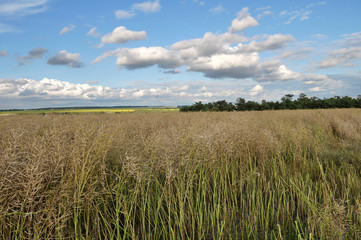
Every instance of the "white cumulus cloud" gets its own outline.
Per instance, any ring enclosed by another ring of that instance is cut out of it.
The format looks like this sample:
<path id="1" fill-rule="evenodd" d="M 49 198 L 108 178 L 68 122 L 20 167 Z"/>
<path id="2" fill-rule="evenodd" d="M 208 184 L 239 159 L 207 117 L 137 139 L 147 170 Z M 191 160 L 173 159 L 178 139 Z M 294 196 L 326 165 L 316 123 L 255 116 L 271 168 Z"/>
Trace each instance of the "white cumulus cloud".
<path id="1" fill-rule="evenodd" d="M 232 21 L 232 24 L 228 31 L 232 32 L 230 33 L 239 32 L 247 28 L 252 27 L 259 25 L 258 21 L 249 15 L 251 14 L 248 13 L 248 8 L 243 8 L 238 14 L 237 18 Z"/>
<path id="2" fill-rule="evenodd" d="M 213 78 L 246 78 L 254 76 L 257 66 L 259 59 L 259 55 L 256 53 L 248 53 L 246 54 L 218 54 L 207 57 L 200 57 L 193 61 L 190 65 L 188 71 L 202 72 L 206 77 Z"/>
<path id="3" fill-rule="evenodd" d="M 312 81 L 311 78 L 320 79 L 320 77 L 312 76 L 295 72 L 282 63 L 278 60 L 262 60 L 260 56 L 260 52 L 272 50 L 284 49 L 288 43 L 295 41 L 294 37 L 290 35 L 279 34 L 259 36 L 252 41 L 247 37 L 235 32 L 247 26 L 256 25 L 257 21 L 249 20 L 255 24 L 243 24 L 237 25 L 239 21 L 253 19 L 248 12 L 248 7 L 239 12 L 237 19 L 234 20 L 228 32 L 219 34 L 208 32 L 201 38 L 183 40 L 175 43 L 167 47 L 156 46 L 132 48 L 119 48 L 115 50 L 105 52 L 92 61 L 92 63 L 98 63 L 109 57 L 116 57 L 116 66 L 131 70 L 153 66 L 157 66 L 162 69 L 172 69 L 162 72 L 167 73 L 178 73 L 175 69 L 185 65 L 187 71 L 203 73 L 207 78 L 222 79 L 228 78 L 235 79 L 245 79 L 250 78 L 258 82 L 283 81 L 287 81 L 294 80 L 303 82 Z M 123 27 L 112 32 L 114 33 L 106 35 L 108 40 L 102 39 L 102 42 L 124 42 L 127 40 L 116 39 L 117 32 L 124 32 L 129 31 Z M 291 53 L 285 53 L 283 57 L 290 57 Z M 130 31 L 129 36 L 135 32 Z M 146 37 L 145 32 L 142 37 Z M 122 37 L 126 36 L 127 34 L 122 35 Z"/>
<path id="4" fill-rule="evenodd" d="M 63 65 L 74 68 L 78 68 L 83 66 L 83 64 L 80 60 L 80 54 L 76 53 L 70 53 L 65 50 L 62 50 L 58 52 L 57 51 L 56 55 L 48 59 L 47 63 L 50 65 Z"/>
<path id="5" fill-rule="evenodd" d="M 147 38 L 146 32 L 144 31 L 132 31 L 127 29 L 123 26 L 118 26 L 120 27 L 115 28 L 112 32 L 105 35 L 101 38 L 101 41 L 102 45 L 107 44 L 117 43 L 120 44 L 124 44 L 130 41 L 142 40 Z"/>
<path id="6" fill-rule="evenodd" d="M 261 51 L 279 49 L 284 47 L 290 42 L 295 41 L 295 38 L 291 35 L 276 34 L 274 35 L 267 36 L 267 37 L 265 41 L 251 41 L 249 44 L 245 45 L 240 45 L 238 50 L 240 51 L 249 52 L 259 52 Z"/>
<path id="7" fill-rule="evenodd" d="M 175 56 L 173 52 L 161 47 L 142 47 L 138 48 L 131 48 L 133 49 L 125 48 L 121 49 L 117 52 L 117 56 L 116 65 L 124 67 L 128 69 L 134 69 L 148 67 L 153 65 L 157 65 L 162 68 L 172 68 L 179 67 L 181 64 L 180 60 Z"/>
<path id="8" fill-rule="evenodd" d="M 252 97 L 257 95 L 263 92 L 264 91 L 264 87 L 261 85 L 257 84 L 256 86 L 249 90 L 249 95 L 252 96 Z"/>
<path id="9" fill-rule="evenodd" d="M 171 46 L 171 49 L 174 50 L 180 51 L 180 54 L 185 57 L 208 56 L 230 49 L 231 44 L 239 43 L 243 42 L 248 41 L 248 38 L 237 34 L 229 33 L 218 34 L 214 34 L 210 32 L 204 34 L 203 38 L 193 39 L 180 41 L 175 43 Z"/>
<path id="10" fill-rule="evenodd" d="M 199 91 L 199 86 L 206 83 L 202 82 L 199 83 L 194 81 L 190 84 L 172 84 L 166 83 L 159 86 L 148 86 L 125 88 L 112 88 L 91 83 L 80 84 L 76 84 L 56 79 L 43 78 L 39 81 L 32 79 L 20 78 L 15 80 L 11 79 L 0 79 L 0 93 L 2 99 L 10 98 L 15 99 L 20 99 L 28 98 L 41 100 L 45 99 L 52 100 L 62 99 L 69 100 L 73 99 L 84 100 L 110 100 L 121 101 L 128 100 L 133 101 L 142 99 L 146 102 L 153 99 L 156 102 L 162 101 L 162 99 L 182 99 L 188 101 L 193 101 L 200 98 L 212 98 L 212 100 L 222 97 L 236 96 L 242 91 L 238 88 L 230 87 L 225 84 L 223 90 L 219 90 L 219 84 L 208 83 L 208 88 L 203 85 L 202 91 Z"/>
<path id="11" fill-rule="evenodd" d="M 281 64 L 277 61 L 272 61 L 268 62 L 262 63 L 258 65 L 258 70 L 254 77 L 255 81 L 281 81 L 296 80 L 300 80 L 302 74 L 293 71 L 289 69 L 284 65 L 279 65 Z"/>

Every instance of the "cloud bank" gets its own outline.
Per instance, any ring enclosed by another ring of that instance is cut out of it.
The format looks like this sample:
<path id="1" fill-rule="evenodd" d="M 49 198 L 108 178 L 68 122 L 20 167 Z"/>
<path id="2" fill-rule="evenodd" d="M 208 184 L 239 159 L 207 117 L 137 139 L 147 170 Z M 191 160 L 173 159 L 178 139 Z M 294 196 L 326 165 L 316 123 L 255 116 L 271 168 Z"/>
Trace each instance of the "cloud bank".
<path id="1" fill-rule="evenodd" d="M 232 98 L 243 92 L 241 88 L 225 89 L 226 85 L 222 86 L 224 90 L 219 90 L 219 84 L 212 83 L 196 82 L 190 83 L 192 84 L 174 85 L 165 84 L 162 86 L 145 86 L 142 88 L 135 87 L 131 88 L 113 88 L 96 85 L 92 83 L 79 84 L 75 84 L 68 82 L 55 79 L 43 78 L 42 80 L 38 81 L 31 79 L 21 78 L 16 80 L 10 79 L 0 79 L 0 94 L 2 98 L 18 98 L 22 99 L 26 98 L 39 99 L 68 99 L 91 100 L 137 100 L 142 99 L 146 100 L 153 99 L 172 99 L 177 98 L 189 101 L 200 99 L 216 99 L 220 97 L 229 96 Z M 209 84 L 207 89 L 204 85 L 202 88 L 204 90 L 198 91 L 203 84 Z"/>
<path id="2" fill-rule="evenodd" d="M 293 80 L 302 81 L 307 78 L 307 75 L 295 72 L 288 68 L 277 59 L 262 61 L 260 54 L 266 51 L 272 51 L 285 48 L 289 43 L 295 41 L 295 38 L 291 35 L 278 34 L 258 36 L 255 40 L 250 41 L 249 37 L 245 37 L 242 31 L 246 28 L 257 26 L 258 22 L 248 13 L 248 8 L 243 8 L 238 14 L 237 18 L 233 20 L 228 32 L 217 34 L 209 32 L 204 34 L 203 38 L 190 39 L 177 42 L 168 47 L 154 46 L 149 47 L 127 48 L 119 48 L 112 51 L 107 51 L 92 61 L 92 63 L 98 63 L 109 57 L 116 57 L 116 66 L 130 70 L 155 66 L 157 66 L 162 69 L 174 69 L 184 66 L 191 72 L 198 72 L 203 73 L 205 77 L 216 79 L 232 78 L 235 79 L 245 79 L 250 78 L 258 82 L 275 81 L 286 81 Z M 131 40 L 136 40 L 143 39 L 147 36 L 145 32 L 136 32 L 128 30 L 124 27 L 118 27 L 112 33 L 108 34 L 102 38 L 102 43 L 124 43 Z M 165 71 L 171 73 L 171 70 Z M 324 74 L 319 76 L 323 78 Z"/>

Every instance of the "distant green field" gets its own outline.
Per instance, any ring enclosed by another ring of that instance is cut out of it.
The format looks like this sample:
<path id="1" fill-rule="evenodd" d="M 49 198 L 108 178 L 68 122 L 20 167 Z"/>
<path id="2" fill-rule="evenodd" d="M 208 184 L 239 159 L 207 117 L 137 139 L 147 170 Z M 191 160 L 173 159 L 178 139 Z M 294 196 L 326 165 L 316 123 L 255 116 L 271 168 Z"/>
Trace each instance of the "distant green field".
<path id="1" fill-rule="evenodd" d="M 154 108 L 151 107 L 147 108 L 97 108 L 91 109 L 93 108 L 75 109 L 47 109 L 27 110 L 5 111 L 0 111 L 0 115 L 24 114 L 62 114 L 69 113 L 73 114 L 90 113 L 121 113 L 142 112 L 177 112 L 180 110 L 176 107 L 160 107 Z"/>

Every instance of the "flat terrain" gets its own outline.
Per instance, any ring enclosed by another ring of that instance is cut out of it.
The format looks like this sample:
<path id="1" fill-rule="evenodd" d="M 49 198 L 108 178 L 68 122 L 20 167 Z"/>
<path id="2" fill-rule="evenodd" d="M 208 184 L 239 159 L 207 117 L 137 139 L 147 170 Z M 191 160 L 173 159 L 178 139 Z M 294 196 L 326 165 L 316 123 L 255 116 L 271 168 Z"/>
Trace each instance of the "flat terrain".
<path id="1" fill-rule="evenodd" d="M 334 109 L 330 110 L 264 111 L 260 112 L 199 112 L 195 113 L 157 112 L 126 114 L 58 114 L 45 116 L 38 114 L 4 115 L 0 120 L 0 239 L 7 239 L 227 239 L 361 239 L 361 109 Z"/>

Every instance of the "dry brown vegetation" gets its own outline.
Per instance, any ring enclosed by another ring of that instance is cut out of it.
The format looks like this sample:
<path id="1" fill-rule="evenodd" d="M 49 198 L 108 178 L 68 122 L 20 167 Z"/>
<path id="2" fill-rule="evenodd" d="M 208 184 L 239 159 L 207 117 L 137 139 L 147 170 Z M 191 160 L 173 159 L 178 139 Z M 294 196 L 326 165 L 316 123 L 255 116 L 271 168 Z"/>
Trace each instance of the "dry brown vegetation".
<path id="1" fill-rule="evenodd" d="M 357 109 L 339 110 L 316 110 L 210 113 L 152 113 L 85 115 L 57 115 L 49 117 L 38 115 L 22 115 L 5 116 L 0 119 L 0 239 L 66 239 L 301 239 L 361 239 L 361 110 Z"/>

